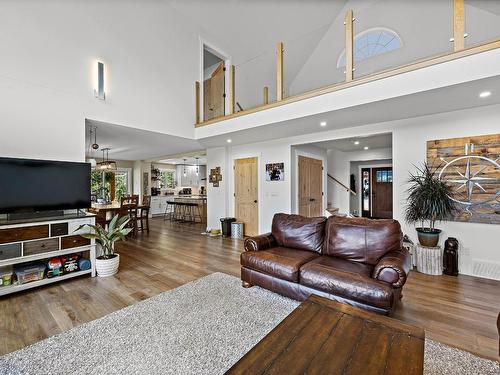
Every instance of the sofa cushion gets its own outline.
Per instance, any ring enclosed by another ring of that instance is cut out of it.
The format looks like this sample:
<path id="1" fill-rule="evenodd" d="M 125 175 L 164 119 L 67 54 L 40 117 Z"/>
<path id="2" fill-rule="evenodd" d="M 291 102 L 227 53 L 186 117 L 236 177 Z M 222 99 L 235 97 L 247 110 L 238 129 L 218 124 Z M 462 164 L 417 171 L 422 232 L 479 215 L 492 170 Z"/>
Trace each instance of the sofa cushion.
<path id="1" fill-rule="evenodd" d="M 370 265 L 327 256 L 321 256 L 303 265 L 300 270 L 299 284 L 312 288 L 366 304 L 376 306 L 385 309 L 390 309 L 392 305 L 394 296 L 393 290 L 390 284 L 372 279 L 371 274 L 374 268 Z"/>
<path id="2" fill-rule="evenodd" d="M 353 261 L 376 265 L 381 258 L 388 252 L 400 250 L 402 245 L 402 234 L 400 225 L 398 221 L 390 219 L 376 220 L 372 220 L 364 218 L 351 218 L 331 216 L 326 223 L 325 236 L 325 241 L 323 250 L 323 254 Z"/>
<path id="3" fill-rule="evenodd" d="M 326 218 L 322 217 L 314 218 L 309 218 L 297 215 L 292 215 L 280 213 L 274 215 L 272 226 L 272 234 L 277 242 L 278 246 L 311 251 L 321 253 L 324 240 L 325 226 Z"/>
<path id="4" fill-rule="evenodd" d="M 282 279 L 294 282 L 298 282 L 298 276 L 300 267 L 309 261 L 319 256 L 313 252 L 281 247 L 276 247 L 271 249 L 262 251 L 248 251 L 241 254 L 241 266 L 249 268 Z"/>

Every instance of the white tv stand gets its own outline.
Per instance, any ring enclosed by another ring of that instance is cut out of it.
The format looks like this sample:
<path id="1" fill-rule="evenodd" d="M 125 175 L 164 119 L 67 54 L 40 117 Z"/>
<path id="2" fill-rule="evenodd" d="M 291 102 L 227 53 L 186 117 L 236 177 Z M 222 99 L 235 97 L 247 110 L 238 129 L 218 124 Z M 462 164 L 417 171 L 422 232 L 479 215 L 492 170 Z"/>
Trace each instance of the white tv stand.
<path id="1" fill-rule="evenodd" d="M 5 221 L 0 221 L 0 266 L 12 265 L 55 257 L 73 253 L 88 252 L 88 257 L 91 262 L 91 269 L 69 273 L 62 275 L 22 284 L 13 284 L 9 286 L 0 286 L 0 296 L 44 285 L 53 283 L 88 274 L 94 277 L 96 273 L 95 268 L 96 251 L 95 240 L 85 239 L 78 234 L 91 231 L 89 227 L 76 231 L 81 224 L 95 224 L 95 215 L 87 214 L 75 214 L 52 218 L 27 220 Z"/>

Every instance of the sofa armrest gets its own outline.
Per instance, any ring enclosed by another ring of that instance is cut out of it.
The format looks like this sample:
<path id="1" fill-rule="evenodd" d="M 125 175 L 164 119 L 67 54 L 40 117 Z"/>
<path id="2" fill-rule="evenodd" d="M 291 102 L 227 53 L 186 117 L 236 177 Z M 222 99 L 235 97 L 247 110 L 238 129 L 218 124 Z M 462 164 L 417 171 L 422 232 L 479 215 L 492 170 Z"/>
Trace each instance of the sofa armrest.
<path id="1" fill-rule="evenodd" d="M 244 247 L 245 251 L 258 251 L 265 250 L 277 246 L 276 238 L 270 233 L 261 235 L 247 238 L 244 242 Z"/>
<path id="2" fill-rule="evenodd" d="M 405 283 L 411 268 L 411 257 L 407 249 L 402 249 L 399 251 L 393 251 L 388 253 L 383 257 L 380 260 L 374 268 L 372 277 L 378 280 L 387 282 L 391 284 L 396 288 L 402 287 Z"/>

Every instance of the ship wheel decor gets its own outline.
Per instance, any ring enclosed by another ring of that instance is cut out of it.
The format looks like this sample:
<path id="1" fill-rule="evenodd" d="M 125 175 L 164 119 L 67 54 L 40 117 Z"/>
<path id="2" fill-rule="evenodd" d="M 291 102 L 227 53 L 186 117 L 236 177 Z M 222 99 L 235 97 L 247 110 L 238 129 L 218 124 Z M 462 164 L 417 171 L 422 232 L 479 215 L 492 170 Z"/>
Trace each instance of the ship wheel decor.
<path id="1" fill-rule="evenodd" d="M 493 135 L 450 139 L 446 140 L 428 141 L 427 146 L 427 159 L 430 165 L 438 166 L 438 172 L 439 178 L 449 183 L 453 189 L 453 194 L 450 198 L 456 203 L 457 212 L 451 220 L 460 221 L 500 224 L 500 134 Z"/>

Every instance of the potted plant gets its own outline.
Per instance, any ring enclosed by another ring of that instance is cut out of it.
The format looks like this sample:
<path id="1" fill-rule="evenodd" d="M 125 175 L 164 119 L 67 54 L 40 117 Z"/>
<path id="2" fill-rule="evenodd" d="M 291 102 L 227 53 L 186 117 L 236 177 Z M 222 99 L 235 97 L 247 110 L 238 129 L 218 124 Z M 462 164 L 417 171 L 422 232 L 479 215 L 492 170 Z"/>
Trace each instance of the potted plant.
<path id="1" fill-rule="evenodd" d="M 126 237 L 132 230 L 132 228 L 125 228 L 130 219 L 127 216 L 119 217 L 119 215 L 115 215 L 109 224 L 107 230 L 97 223 L 97 225 L 85 224 L 80 226 L 77 230 L 87 226 L 93 229 L 93 232 L 79 234 L 83 237 L 89 239 L 95 239 L 97 244 L 102 248 L 102 255 L 98 256 L 96 260 L 96 269 L 98 276 L 104 277 L 113 275 L 117 273 L 119 265 L 119 254 L 114 253 L 114 246 L 115 242 L 126 239 Z"/>
<path id="2" fill-rule="evenodd" d="M 407 205 L 405 211 L 405 218 L 408 223 L 421 223 L 421 227 L 417 227 L 418 239 L 422 246 L 431 247 L 437 246 L 441 230 L 435 227 L 436 222 L 444 220 L 452 214 L 454 210 L 454 203 L 450 198 L 453 192 L 451 187 L 444 181 L 439 179 L 435 169 L 431 168 L 426 162 L 421 167 L 417 167 L 417 174 L 410 173 L 408 193 Z M 428 222 L 428 226 L 424 225 Z"/>

